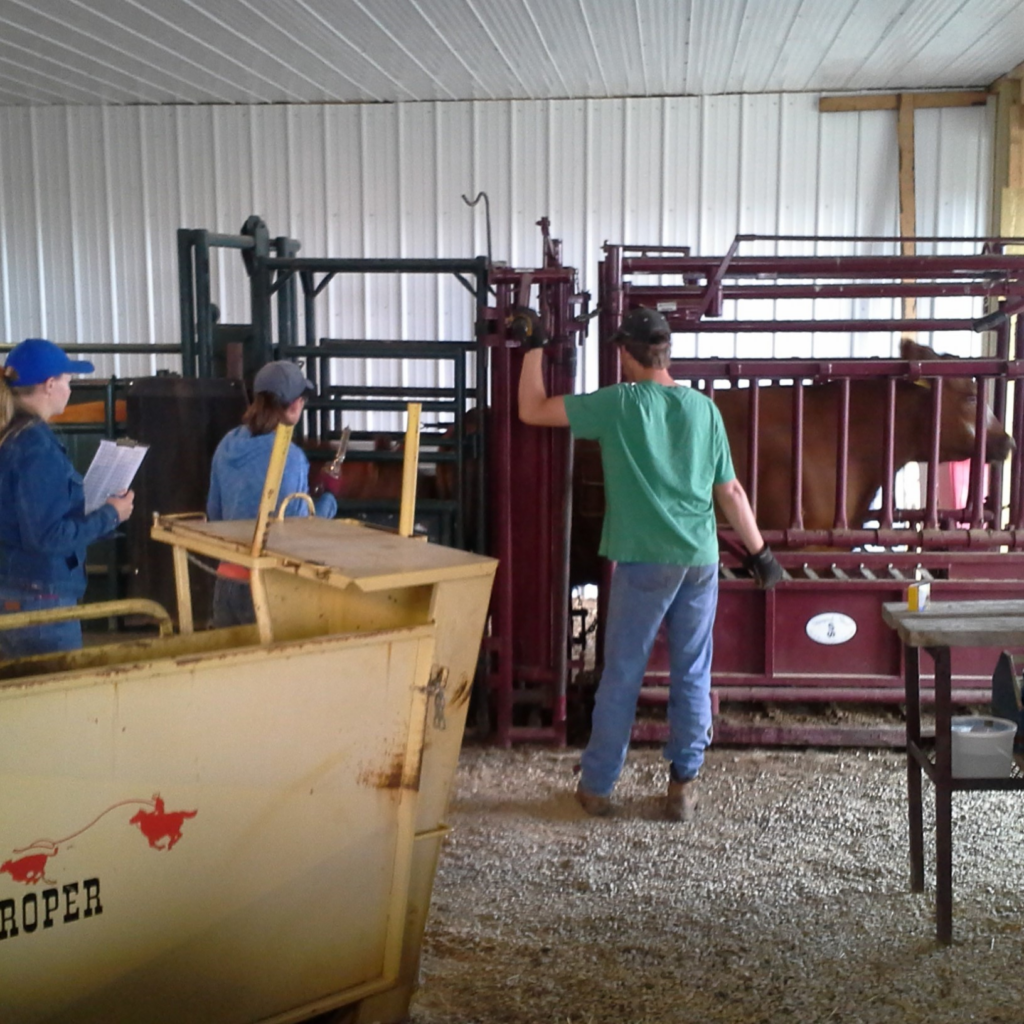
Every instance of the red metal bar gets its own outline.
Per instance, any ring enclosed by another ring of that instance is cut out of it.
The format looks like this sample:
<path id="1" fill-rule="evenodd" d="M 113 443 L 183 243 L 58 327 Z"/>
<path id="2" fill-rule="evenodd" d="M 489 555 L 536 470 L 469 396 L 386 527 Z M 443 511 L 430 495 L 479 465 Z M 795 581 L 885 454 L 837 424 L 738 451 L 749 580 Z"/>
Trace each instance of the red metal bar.
<path id="1" fill-rule="evenodd" d="M 846 320 L 789 321 L 769 320 L 750 321 L 728 320 L 694 320 L 678 313 L 665 314 L 673 331 L 684 333 L 739 333 L 762 332 L 768 333 L 803 332 L 838 332 L 883 333 L 923 331 L 971 331 L 973 322 L 969 319 L 865 320 L 850 319 Z"/>
<path id="2" fill-rule="evenodd" d="M 778 380 L 800 377 L 821 381 L 846 377 L 857 379 L 896 377 L 911 379 L 981 376 L 1015 379 L 1024 377 L 1024 359 L 1009 361 L 1004 360 L 967 358 L 924 360 L 876 359 L 775 359 L 753 360 L 709 359 L 676 359 L 671 360 L 670 371 L 675 380 L 701 378 L 736 380 L 759 378 Z M 816 329 L 805 325 L 806 330 Z"/>
<path id="3" fill-rule="evenodd" d="M 769 678 L 773 677 L 776 671 L 777 621 L 777 588 L 765 592 L 764 617 L 764 641 L 763 664 L 765 675 Z"/>
<path id="4" fill-rule="evenodd" d="M 843 256 L 734 256 L 723 273 L 722 278 L 763 277 L 795 277 L 806 280 L 835 277 L 863 280 L 877 277 L 890 282 L 906 278 L 975 278 L 1004 273 L 1010 280 L 1024 278 L 1024 257 L 1001 254 L 977 254 L 955 256 L 903 256 L 899 255 Z M 622 258 L 622 274 L 688 275 L 712 278 L 721 266 L 721 260 L 713 257 L 668 257 L 641 256 Z"/>
<path id="5" fill-rule="evenodd" d="M 902 727 L 861 728 L 844 726 L 837 727 L 736 725 L 727 720 L 714 722 L 715 746 L 727 745 L 746 746 L 796 746 L 874 748 L 902 748 L 905 744 L 905 733 Z M 669 735 L 666 723 L 654 721 L 639 721 L 634 725 L 631 736 L 634 742 L 664 742 Z"/>
<path id="6" fill-rule="evenodd" d="M 903 283 L 825 284 L 815 282 L 779 285 L 775 284 L 724 285 L 721 290 L 723 300 L 770 299 L 948 297 L 956 297 L 1017 295 L 1024 294 L 1024 281 L 986 281 L 972 281 L 936 283 L 907 282 Z M 624 286 L 628 306 L 632 307 L 657 303 L 676 303 L 682 306 L 692 306 L 705 292 L 700 286 L 676 286 L 662 287 L 628 284 Z"/>
<path id="7" fill-rule="evenodd" d="M 836 487 L 834 527 L 838 529 L 847 529 L 847 487 L 849 440 L 850 382 L 847 377 L 840 382 L 840 402 L 838 414 L 838 427 L 836 473 Z"/>
<path id="8" fill-rule="evenodd" d="M 566 739 L 568 671 L 570 541 L 572 517 L 572 470 L 573 448 L 571 439 L 563 430 L 551 430 L 554 502 L 549 520 L 555 527 L 550 540 L 550 558 L 552 566 L 551 627 L 549 662 L 554 666 L 557 678 L 552 697 L 552 725 L 559 745 L 565 745 Z M 565 341 L 552 352 L 553 378 L 553 393 L 572 393 L 575 383 L 575 357 L 574 338 L 567 333 L 569 325 L 560 321 L 570 316 L 572 295 L 569 281 L 554 284 L 554 308 L 557 320 L 556 325 Z"/>
<path id="9" fill-rule="evenodd" d="M 1000 578 L 1007 567 L 1016 564 L 1018 572 L 1011 577 L 1024 579 L 1024 564 L 1007 561 L 999 551 L 977 548 L 969 552 L 938 550 L 914 551 L 864 551 L 806 550 L 778 553 L 779 561 L 791 571 L 805 565 L 827 574 L 835 565 L 851 575 L 844 585 L 857 586 L 870 583 L 891 583 L 897 587 L 914 581 L 913 570 L 918 567 L 928 568 L 933 574 L 937 570 L 948 571 L 954 566 L 965 567 L 982 580 L 979 586 L 988 586 L 987 580 Z M 749 579 L 724 579 L 719 584 L 721 590 L 734 586 L 750 586 Z M 836 581 L 826 575 L 817 581 L 794 580 L 792 584 L 801 586 L 814 582 L 821 586 L 830 586 Z M 722 564 L 731 568 L 739 567 L 743 559 L 731 557 L 727 551 L 722 551 Z M 855 575 L 862 567 L 873 574 L 862 578 Z M 967 586 L 966 581 L 957 579 L 957 587 Z M 727 536 L 731 538 L 730 531 L 721 531 Z M 903 574 L 894 575 L 889 568 Z"/>
<path id="10" fill-rule="evenodd" d="M 511 744 L 513 673 L 513 563 L 511 509 L 511 362 L 503 318 L 499 318 L 497 329 L 499 342 L 492 355 L 492 413 L 493 417 L 491 471 L 494 475 L 495 499 L 493 503 L 495 522 L 495 549 L 499 560 L 494 589 L 494 619 L 500 643 L 497 653 L 497 691 L 494 695 L 496 726 L 495 740 L 499 746 L 507 748 Z M 513 304 L 510 285 L 504 284 L 497 288 L 498 309 L 509 309 Z"/>
<path id="11" fill-rule="evenodd" d="M 1004 462 L 995 462 L 988 467 L 989 491 L 987 506 L 992 513 L 993 524 L 997 527 L 1003 526 L 1003 496 Z M 996 377 L 993 383 L 992 410 L 994 417 L 1006 425 L 1007 401 L 1007 380 L 1003 377 Z M 1010 351 L 1010 322 L 1008 318 L 996 327 L 996 336 L 995 357 L 1002 359 L 1009 359 Z M 1016 323 L 1020 324 L 1022 318 L 1018 315 Z M 980 379 L 977 386 L 982 387 Z"/>
<path id="12" fill-rule="evenodd" d="M 880 526 L 886 529 L 892 528 L 893 520 L 895 458 L 894 454 L 895 440 L 896 380 L 890 377 L 886 383 L 886 396 L 884 438 L 884 470 L 882 488 L 882 504 Z"/>
<path id="13" fill-rule="evenodd" d="M 800 381 L 795 381 L 793 389 L 792 460 L 792 478 L 790 524 L 792 529 L 800 531 L 803 527 L 803 448 L 804 426 L 804 387 Z"/>
<path id="14" fill-rule="evenodd" d="M 784 686 L 751 686 L 733 685 L 718 678 L 714 688 L 721 703 L 790 702 L 818 701 L 823 702 L 858 702 L 880 704 L 899 704 L 905 702 L 905 692 L 901 680 L 895 676 L 876 687 L 792 685 Z M 978 680 L 976 686 L 957 689 L 952 692 L 953 704 L 969 704 L 991 699 L 991 680 Z M 640 704 L 657 706 L 667 704 L 669 699 L 669 687 L 657 685 L 645 685 L 640 692 Z M 923 703 L 935 703 L 934 689 L 923 689 L 921 693 Z"/>
<path id="15" fill-rule="evenodd" d="M 942 387 L 943 383 L 942 378 L 937 378 L 932 381 L 932 398 L 930 448 L 928 463 L 926 512 L 925 527 L 933 529 L 938 527 L 937 507 L 939 454 L 940 449 Z"/>
<path id="16" fill-rule="evenodd" d="M 714 270 L 709 276 L 706 288 L 700 304 L 695 311 L 698 319 L 708 313 L 713 309 L 719 309 L 721 300 L 719 291 L 723 277 L 724 277 L 740 243 L 740 238 L 735 238 L 727 253 L 718 263 Z"/>
<path id="17" fill-rule="evenodd" d="M 1010 510 L 1008 526 L 1017 529 L 1024 528 L 1024 472 L 1021 467 L 1024 460 L 1024 397 L 1020 383 L 1016 383 L 1014 389 L 1014 402 L 1012 434 L 1017 449 L 1012 453 L 1010 488 Z M 1024 317 L 1017 317 L 1016 355 L 1020 355 L 1024 349 Z"/>
<path id="18" fill-rule="evenodd" d="M 575 277 L 575 269 L 566 267 L 548 267 L 541 269 L 530 269 L 528 275 L 532 283 L 541 284 L 567 282 L 572 282 Z M 515 287 L 519 286 L 524 276 L 524 271 L 505 268 L 494 268 L 488 272 L 488 280 L 495 287 L 505 284 Z"/>
<path id="19" fill-rule="evenodd" d="M 620 382 L 618 352 L 615 346 L 607 342 L 619 327 L 624 312 L 622 278 L 622 255 L 620 246 L 604 245 L 605 258 L 598 267 L 601 279 L 602 309 L 599 319 L 599 344 L 598 349 L 599 371 L 599 387 Z"/>
<path id="20" fill-rule="evenodd" d="M 762 241 L 831 242 L 855 243 L 872 242 L 900 243 L 902 242 L 983 243 L 983 252 L 992 251 L 1002 252 L 1005 244 L 1024 244 L 1024 239 L 995 235 L 973 236 L 923 236 L 915 235 L 881 236 L 845 235 L 839 236 L 827 235 L 741 234 L 736 236 L 739 242 Z"/>
<path id="21" fill-rule="evenodd" d="M 1005 545 L 1015 550 L 1024 550 L 1024 530 L 1018 529 L 1003 530 L 983 529 L 939 529 L 937 525 L 923 530 L 907 529 L 812 529 L 760 530 L 767 543 L 792 548 L 815 546 L 849 549 L 865 545 L 880 546 L 896 546 L 909 545 L 927 550 L 932 549 L 970 550 L 983 551 Z"/>
<path id="22" fill-rule="evenodd" d="M 977 383 L 977 399 L 975 413 L 975 442 L 970 464 L 969 491 L 970 495 L 969 502 L 972 512 L 970 522 L 971 528 L 980 529 L 984 521 L 984 492 L 987 474 L 987 468 L 985 460 L 986 438 L 986 430 L 988 410 L 985 381 L 980 379 Z"/>
<path id="23" fill-rule="evenodd" d="M 756 520 L 758 505 L 757 487 L 759 462 L 760 414 L 760 384 L 755 378 L 750 384 L 748 400 L 749 405 L 748 424 L 748 458 L 747 491 L 749 500 Z"/>

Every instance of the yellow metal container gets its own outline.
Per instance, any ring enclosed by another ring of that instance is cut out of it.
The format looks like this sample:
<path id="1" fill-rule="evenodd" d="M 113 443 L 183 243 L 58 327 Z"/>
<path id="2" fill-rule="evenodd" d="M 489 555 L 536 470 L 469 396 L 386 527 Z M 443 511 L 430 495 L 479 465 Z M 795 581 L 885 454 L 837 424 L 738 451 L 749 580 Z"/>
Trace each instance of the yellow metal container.
<path id="1" fill-rule="evenodd" d="M 337 1006 L 358 1004 L 354 1020 L 388 1022 L 404 1018 L 415 986 L 422 935 L 496 562 L 342 521 L 294 518 L 268 524 L 262 544 L 253 546 L 255 523 L 158 518 L 152 535 L 174 546 L 179 576 L 179 633 L 0 664 L 0 1019 L 6 1024 L 299 1021 Z M 260 621 L 257 626 L 193 632 L 185 568 L 189 550 L 251 567 Z"/>

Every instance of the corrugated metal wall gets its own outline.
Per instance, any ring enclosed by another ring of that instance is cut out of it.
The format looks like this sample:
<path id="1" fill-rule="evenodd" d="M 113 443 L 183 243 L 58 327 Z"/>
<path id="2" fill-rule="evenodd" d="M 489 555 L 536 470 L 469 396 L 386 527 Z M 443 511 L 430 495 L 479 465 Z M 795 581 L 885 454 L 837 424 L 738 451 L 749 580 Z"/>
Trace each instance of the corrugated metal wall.
<path id="1" fill-rule="evenodd" d="M 178 342 L 175 230 L 183 226 L 235 232 L 253 211 L 264 218 L 271 232 L 301 239 L 303 255 L 464 257 L 486 252 L 483 206 L 470 210 L 461 195 L 490 194 L 494 259 L 535 266 L 541 257 L 537 219 L 546 213 L 584 287 L 593 289 L 603 241 L 694 246 L 699 253 L 723 253 L 736 233 L 897 234 L 897 161 L 894 112 L 818 113 L 816 94 L 787 94 L 626 100 L 475 102 L 337 106 L 79 107 L 0 108 L 0 323 L 7 341 L 39 334 L 64 342 Z M 986 230 L 990 171 L 990 112 L 979 107 L 917 112 L 918 233 L 981 235 Z M 336 278 L 319 301 L 318 334 L 333 337 L 470 338 L 472 321 L 471 297 L 454 279 Z M 702 339 L 700 353 L 881 354 L 891 347 L 887 336 L 782 338 L 717 335 Z M 226 323 L 247 318 L 247 286 L 236 252 L 218 257 L 214 293 Z M 123 357 L 100 361 L 102 369 L 123 375 L 148 373 L 172 360 Z M 942 347 L 959 352 L 977 339 L 940 339 Z M 693 352 L 693 338 L 677 338 L 679 354 Z M 594 384 L 593 360 L 585 361 L 587 384 Z M 779 305 L 781 315 L 804 315 L 805 311 Z M 376 374 L 397 379 L 398 368 Z"/>

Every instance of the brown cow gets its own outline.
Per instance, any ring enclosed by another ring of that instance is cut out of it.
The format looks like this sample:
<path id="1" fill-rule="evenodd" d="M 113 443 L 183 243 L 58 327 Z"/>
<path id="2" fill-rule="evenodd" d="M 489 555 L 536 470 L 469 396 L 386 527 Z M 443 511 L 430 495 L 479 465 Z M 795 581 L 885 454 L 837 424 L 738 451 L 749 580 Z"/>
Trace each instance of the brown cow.
<path id="1" fill-rule="evenodd" d="M 803 500 L 805 529 L 830 529 L 834 522 L 840 384 L 828 383 L 804 388 Z M 760 402 L 760 428 L 756 515 L 762 529 L 785 529 L 791 525 L 792 434 L 792 386 L 763 387 Z M 856 528 L 869 518 L 869 504 L 883 483 L 886 381 L 880 379 L 851 380 L 847 523 Z M 578 442 L 575 451 L 572 583 L 597 582 L 597 557 L 604 500 L 599 448 L 595 442 Z M 932 398 L 931 388 L 900 380 L 896 386 L 894 468 L 928 460 Z M 977 385 L 971 378 L 944 378 L 939 457 L 942 462 L 970 459 L 974 450 Z M 745 388 L 716 391 L 715 399 L 726 426 L 738 478 L 747 482 L 749 392 Z M 990 410 L 987 419 L 986 460 L 1003 461 L 1014 448 L 1014 442 Z M 945 359 L 928 347 L 903 338 L 900 357 L 909 360 Z"/>
<path id="2" fill-rule="evenodd" d="M 403 475 L 403 462 L 393 460 L 358 460 L 349 459 L 342 463 L 340 481 L 329 488 L 340 501 L 387 500 L 401 500 Z M 421 469 L 417 481 L 417 498 L 431 498 L 436 496 L 435 479 Z M 311 461 L 309 476 L 310 490 L 314 491 L 324 485 L 324 471 L 328 464 L 325 460 Z M 382 435 L 375 440 L 374 450 L 380 452 L 395 452 L 401 450 L 400 446 Z M 307 443 L 304 447 L 305 452 L 335 452 L 329 445 Z"/>

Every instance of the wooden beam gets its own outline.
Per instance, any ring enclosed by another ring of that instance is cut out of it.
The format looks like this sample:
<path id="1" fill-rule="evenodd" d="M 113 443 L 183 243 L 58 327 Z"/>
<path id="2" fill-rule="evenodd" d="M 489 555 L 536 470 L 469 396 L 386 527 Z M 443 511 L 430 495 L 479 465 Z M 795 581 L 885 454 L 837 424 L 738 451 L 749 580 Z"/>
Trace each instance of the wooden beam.
<path id="1" fill-rule="evenodd" d="M 422 407 L 421 403 L 411 402 L 407 403 L 408 421 L 406 431 L 398 532 L 400 536 L 409 537 L 413 535 L 415 520 L 415 505 L 418 474 L 418 462 L 420 442 L 420 416 Z"/>
<path id="2" fill-rule="evenodd" d="M 905 237 L 916 236 L 915 150 L 914 119 L 915 102 L 914 94 L 899 94 L 897 132 L 898 148 L 900 234 Z M 916 319 L 916 297 L 909 296 L 902 300 L 902 319 Z M 916 247 L 914 241 L 905 241 L 900 244 L 903 256 L 915 256 Z"/>
<path id="3" fill-rule="evenodd" d="M 996 103 L 995 134 L 993 158 L 993 178 L 991 230 L 996 234 L 1008 236 L 1018 229 L 1021 204 L 1020 193 L 1024 192 L 1024 106 L 1021 101 L 1022 85 L 1021 80 L 1004 76 L 1004 81 L 995 89 Z"/>
<path id="4" fill-rule="evenodd" d="M 279 423 L 276 429 L 263 487 L 257 521 L 250 552 L 254 558 L 262 554 L 269 521 L 276 507 L 294 426 Z"/>
<path id="5" fill-rule="evenodd" d="M 988 91 L 943 91 L 939 92 L 918 92 L 820 97 L 819 102 L 819 112 L 834 112 L 880 110 L 898 110 L 901 97 L 910 97 L 916 108 L 957 107 L 970 106 L 984 106 L 990 97 Z"/>
<path id="6" fill-rule="evenodd" d="M 1024 77 L 1024 62 L 1022 62 L 1008 72 L 993 81 L 989 87 L 989 91 L 995 91 L 1002 85 L 1009 81 L 1021 81 Z"/>

